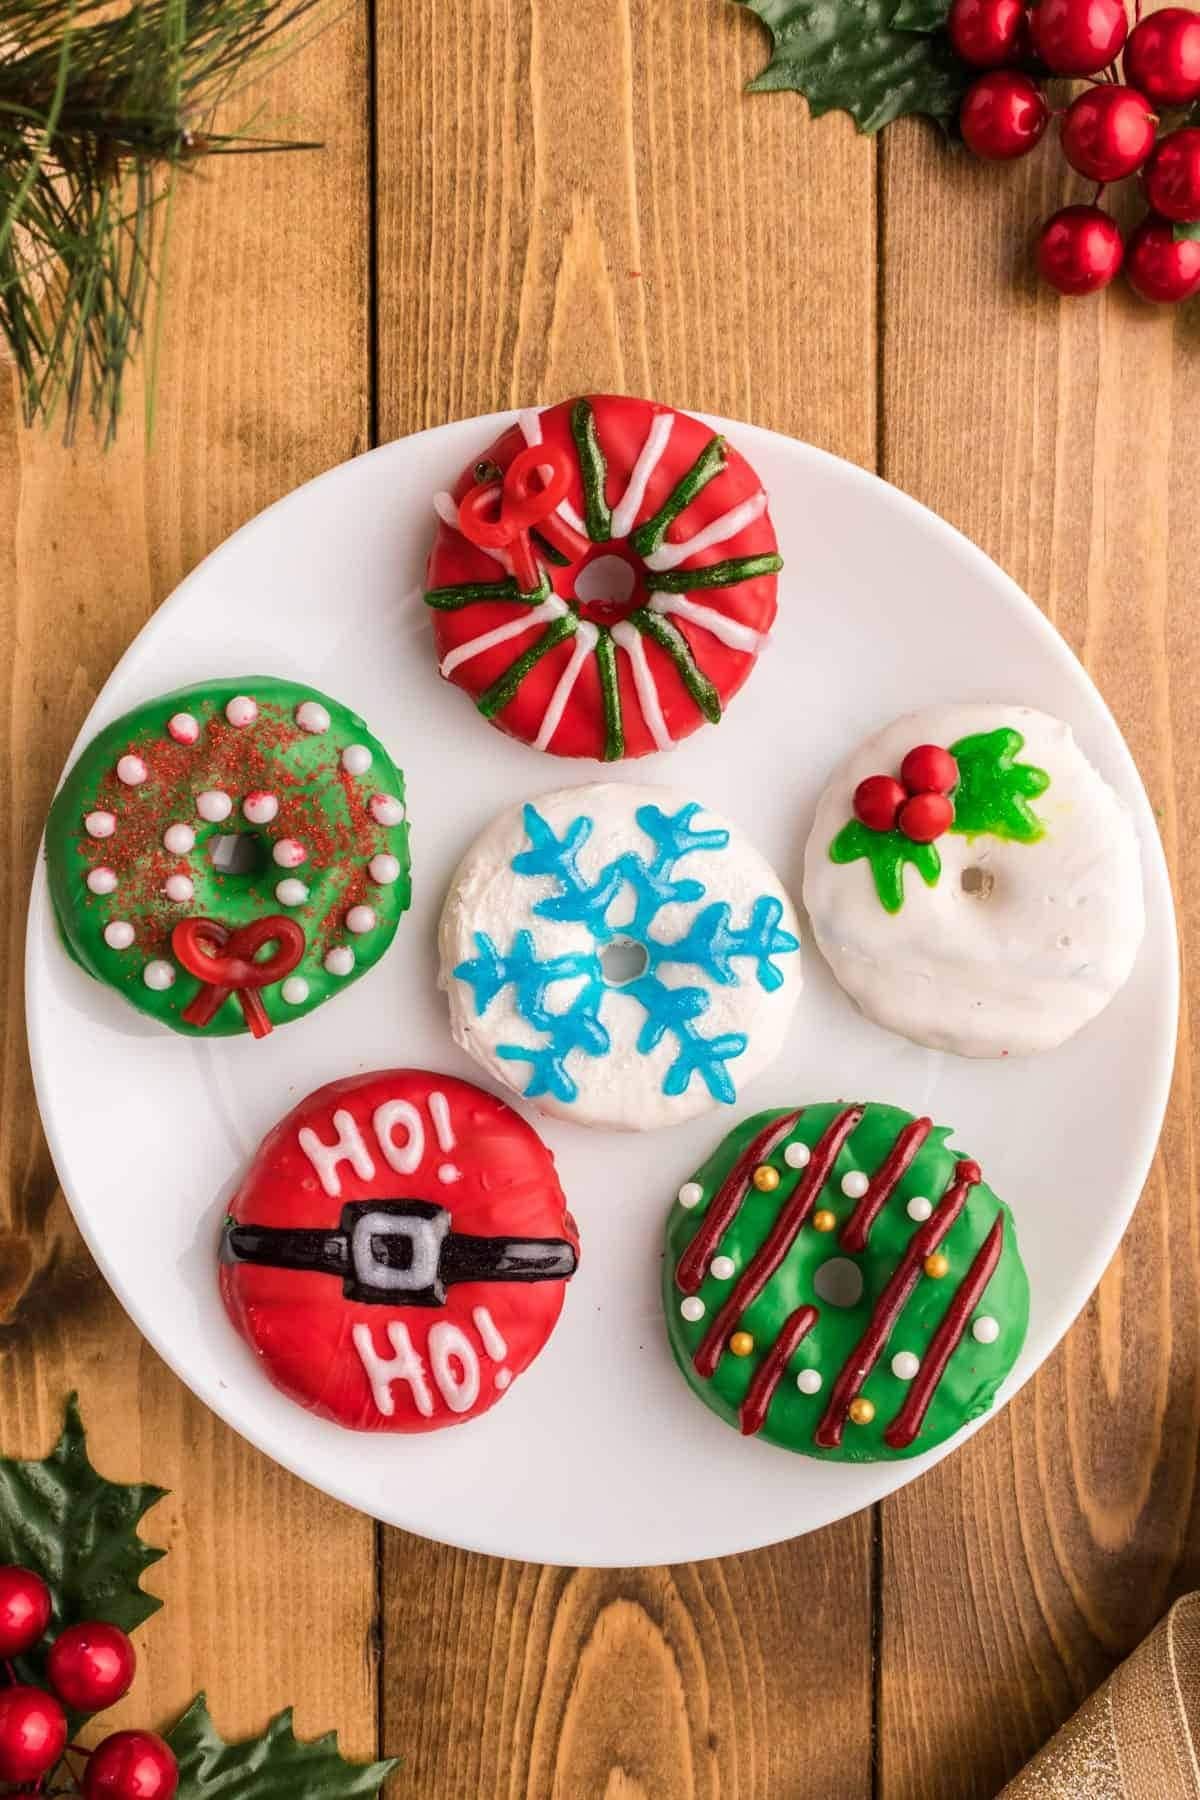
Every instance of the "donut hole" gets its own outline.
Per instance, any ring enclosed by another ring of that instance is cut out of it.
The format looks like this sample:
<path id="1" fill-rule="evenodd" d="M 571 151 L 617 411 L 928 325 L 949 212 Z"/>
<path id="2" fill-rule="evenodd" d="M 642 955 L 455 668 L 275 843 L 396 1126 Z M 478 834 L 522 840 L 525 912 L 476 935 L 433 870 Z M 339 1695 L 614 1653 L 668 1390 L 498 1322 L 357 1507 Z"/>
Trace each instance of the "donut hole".
<path id="1" fill-rule="evenodd" d="M 854 1262 L 844 1257 L 834 1257 L 823 1263 L 814 1273 L 813 1286 L 817 1295 L 829 1305 L 841 1309 L 852 1308 L 861 1300 L 864 1285 L 862 1271 Z"/>
<path id="2" fill-rule="evenodd" d="M 962 891 L 969 897 L 979 900 L 987 900 L 995 890 L 995 874 L 990 870 L 978 865 L 970 865 L 962 870 L 960 880 Z"/>
<path id="3" fill-rule="evenodd" d="M 223 876 L 253 877 L 261 875 L 271 861 L 268 843 L 257 833 L 248 831 L 216 834 L 209 839 L 207 847 L 208 860 L 215 872 Z"/>
<path id="4" fill-rule="evenodd" d="M 625 556 L 606 549 L 585 561 L 574 573 L 574 597 L 582 617 L 596 624 L 612 625 L 628 617 L 642 601 L 643 595 L 639 568 Z"/>
<path id="5" fill-rule="evenodd" d="M 604 947 L 600 954 L 601 969 L 605 980 L 610 986 L 620 987 L 626 986 L 642 977 L 649 967 L 649 956 L 645 945 L 630 938 L 616 938 Z"/>

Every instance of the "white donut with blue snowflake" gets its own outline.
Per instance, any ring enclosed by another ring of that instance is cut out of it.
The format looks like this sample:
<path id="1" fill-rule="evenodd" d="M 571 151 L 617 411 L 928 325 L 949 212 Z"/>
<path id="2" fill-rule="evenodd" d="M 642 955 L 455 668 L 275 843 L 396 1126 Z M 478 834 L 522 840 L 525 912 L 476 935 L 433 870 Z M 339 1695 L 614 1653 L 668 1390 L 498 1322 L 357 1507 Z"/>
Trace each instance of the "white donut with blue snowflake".
<path id="1" fill-rule="evenodd" d="M 503 813 L 477 839 L 455 875 L 443 912 L 440 935 L 441 981 L 448 993 L 454 1037 L 491 1075 L 548 1112 L 593 1126 L 643 1130 L 676 1123 L 737 1099 L 741 1090 L 780 1050 L 801 986 L 798 924 L 793 906 L 771 866 L 732 826 L 685 793 L 657 787 L 608 783 L 559 790 Z"/>

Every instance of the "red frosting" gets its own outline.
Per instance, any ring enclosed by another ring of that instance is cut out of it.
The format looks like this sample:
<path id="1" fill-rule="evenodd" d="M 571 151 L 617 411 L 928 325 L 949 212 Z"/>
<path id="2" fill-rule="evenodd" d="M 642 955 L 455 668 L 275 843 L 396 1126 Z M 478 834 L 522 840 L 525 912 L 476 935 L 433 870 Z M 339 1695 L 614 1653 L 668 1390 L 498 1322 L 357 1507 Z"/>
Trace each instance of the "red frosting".
<path id="1" fill-rule="evenodd" d="M 448 1076 L 412 1069 L 380 1072 L 332 1083 L 306 1098 L 265 1139 L 230 1205 L 219 1277 L 227 1311 L 278 1387 L 309 1410 L 355 1430 L 426 1431 L 461 1422 L 488 1410 L 542 1350 L 558 1318 L 579 1242 L 547 1146 L 509 1106 L 473 1085 Z M 382 1216 L 401 1231 L 396 1266 L 417 1265 L 423 1244 L 434 1243 L 444 1294 L 429 1304 L 391 1303 L 386 1240 L 376 1235 Z M 498 1244 L 512 1245 L 507 1264 L 547 1257 L 561 1272 L 534 1280 L 472 1276 L 472 1256 L 495 1257 Z M 354 1218 L 373 1214 L 365 1201 L 381 1209 L 358 1235 L 358 1254 L 384 1298 L 346 1297 L 361 1270 L 350 1247 Z M 386 1213 L 388 1204 L 416 1203 L 411 1220 Z M 341 1148 L 336 1160 L 321 1155 L 321 1146 Z M 411 1256 L 403 1233 L 415 1232 Z"/>

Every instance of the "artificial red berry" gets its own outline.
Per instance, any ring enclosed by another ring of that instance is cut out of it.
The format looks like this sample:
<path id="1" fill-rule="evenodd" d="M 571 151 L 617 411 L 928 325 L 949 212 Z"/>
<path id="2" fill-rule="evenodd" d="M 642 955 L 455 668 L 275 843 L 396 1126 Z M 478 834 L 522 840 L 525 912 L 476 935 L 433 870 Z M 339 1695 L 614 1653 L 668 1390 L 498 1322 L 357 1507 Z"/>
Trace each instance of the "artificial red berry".
<path id="1" fill-rule="evenodd" d="M 8 1660 L 21 1655 L 35 1646 L 45 1633 L 50 1621 L 52 1609 L 51 1593 L 45 1581 L 33 1571 L 18 1566 L 2 1566 L 0 1570 L 0 1660 Z"/>
<path id="2" fill-rule="evenodd" d="M 1181 7 L 1168 7 L 1146 17 L 1134 27 L 1125 50 L 1124 69 L 1126 81 L 1140 90 L 1155 104 L 1164 106 L 1183 105 L 1200 96 L 1200 15 Z"/>
<path id="3" fill-rule="evenodd" d="M 907 753 L 901 765 L 900 780 L 910 795 L 929 792 L 947 794 L 958 782 L 958 768 L 954 758 L 941 746 L 924 744 L 915 747 Z"/>
<path id="4" fill-rule="evenodd" d="M 876 775 L 859 782 L 854 794 L 853 805 L 855 816 L 871 830 L 882 832 L 890 831 L 895 827 L 897 816 L 907 797 L 905 790 L 894 778 L 884 775 Z"/>
<path id="5" fill-rule="evenodd" d="M 945 832 L 953 822 L 954 810 L 951 802 L 944 794 L 925 792 L 910 797 L 901 809 L 898 820 L 898 828 L 903 835 L 918 843 L 930 843 Z"/>
<path id="6" fill-rule="evenodd" d="M 1062 150 L 1071 166 L 1090 180 L 1106 183 L 1121 180 L 1135 172 L 1149 156 L 1155 141 L 1156 119 L 1146 97 L 1129 87 L 1107 84 L 1093 86 L 1069 105 L 1061 125 Z"/>
<path id="7" fill-rule="evenodd" d="M 1179 222 L 1200 221 L 1200 128 L 1188 127 L 1170 133 L 1161 139 L 1153 151 L 1143 176 L 1147 196 L 1153 209 L 1161 216 Z"/>
<path id="8" fill-rule="evenodd" d="M 103 1740 L 90 1756 L 83 1779 L 84 1800 L 173 1800 L 179 1781 L 178 1765 L 172 1750 L 161 1737 L 149 1731 L 129 1730 L 116 1733 Z"/>
<path id="9" fill-rule="evenodd" d="M 1025 154 L 1035 146 L 1043 134 L 1049 117 L 1048 107 L 1041 91 L 1033 80 L 1021 73 L 999 70 L 981 76 L 967 91 L 960 108 L 959 122 L 964 140 L 973 153 L 986 160 L 1009 160 Z"/>
<path id="10" fill-rule="evenodd" d="M 1121 267 L 1124 249 L 1119 229 L 1111 217 L 1096 206 L 1079 205 L 1061 209 L 1047 221 L 1039 236 L 1036 249 L 1037 267 L 1043 278 L 1062 295 L 1079 296 L 1097 291 L 1110 283 Z"/>
<path id="11" fill-rule="evenodd" d="M 1123 0 L 1038 0 L 1030 15 L 1031 36 L 1036 53 L 1052 72 L 1064 75 L 1084 75 L 1097 72 L 1112 62 L 1125 43 L 1128 26 Z"/>
<path id="12" fill-rule="evenodd" d="M 62 1707 L 52 1695 L 32 1686 L 16 1685 L 0 1690 L 0 1782 L 36 1782 L 59 1762 L 67 1741 L 67 1722 Z"/>
<path id="13" fill-rule="evenodd" d="M 53 1689 L 66 1706 L 74 1711 L 91 1714 L 105 1709 L 114 1704 L 129 1691 L 136 1669 L 136 1653 L 128 1636 L 116 1626 L 105 1622 L 87 1622 L 68 1627 L 55 1642 L 48 1656 L 47 1672 Z"/>
<path id="14" fill-rule="evenodd" d="M 985 69 L 993 69 L 1018 59 L 1025 50 L 1027 39 L 1027 15 L 1024 0 L 952 0 L 947 19 L 947 27 L 952 44 L 959 57 L 970 65 Z"/>
<path id="15" fill-rule="evenodd" d="M 1169 304 L 1187 300 L 1200 291 L 1200 240 L 1175 240 L 1173 224 L 1150 215 L 1135 229 L 1126 245 L 1125 272 L 1130 284 L 1141 297 L 1151 302 Z"/>

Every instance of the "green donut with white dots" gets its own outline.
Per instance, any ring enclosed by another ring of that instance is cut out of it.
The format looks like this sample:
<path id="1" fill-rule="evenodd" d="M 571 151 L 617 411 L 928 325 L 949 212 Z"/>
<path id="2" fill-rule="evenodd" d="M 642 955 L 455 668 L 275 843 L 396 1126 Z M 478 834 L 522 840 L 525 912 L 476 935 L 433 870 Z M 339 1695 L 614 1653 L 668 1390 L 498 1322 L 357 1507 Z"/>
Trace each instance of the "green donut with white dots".
<path id="1" fill-rule="evenodd" d="M 304 933 L 303 954 L 282 978 L 254 989 L 272 1027 L 301 1017 L 366 973 L 383 956 L 412 897 L 403 775 L 357 714 L 316 689 L 269 676 L 201 682 L 150 701 L 107 726 L 85 748 L 67 775 L 49 813 L 45 844 L 49 887 L 57 924 L 68 952 L 87 972 L 154 1019 L 183 1034 L 210 1037 L 243 1034 L 250 1025 L 237 989 L 228 992 L 203 1025 L 183 1017 L 206 994 L 211 1003 L 219 990 L 188 971 L 174 950 L 173 931 L 185 919 L 212 920 L 229 936 L 269 916 L 291 919 Z M 276 953 L 268 940 L 252 958 L 266 962 Z"/>

